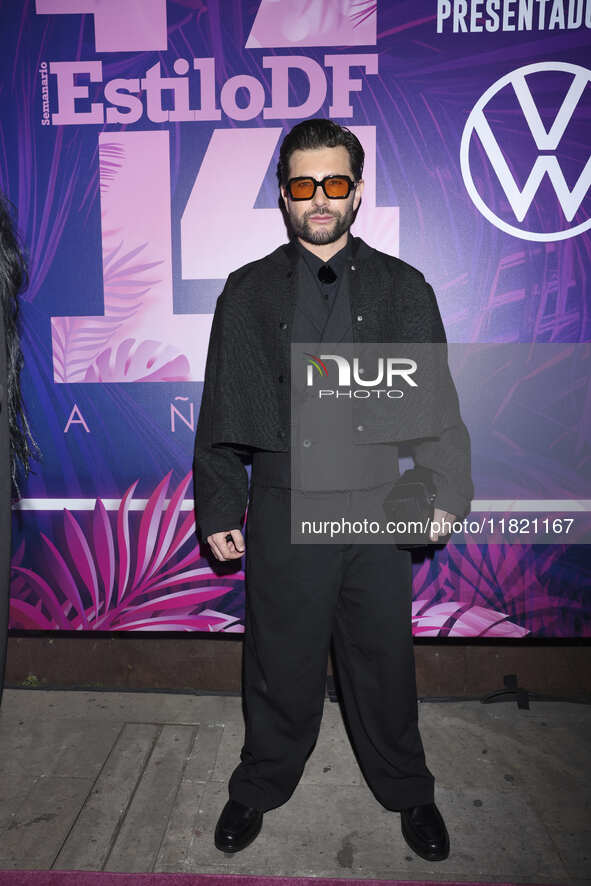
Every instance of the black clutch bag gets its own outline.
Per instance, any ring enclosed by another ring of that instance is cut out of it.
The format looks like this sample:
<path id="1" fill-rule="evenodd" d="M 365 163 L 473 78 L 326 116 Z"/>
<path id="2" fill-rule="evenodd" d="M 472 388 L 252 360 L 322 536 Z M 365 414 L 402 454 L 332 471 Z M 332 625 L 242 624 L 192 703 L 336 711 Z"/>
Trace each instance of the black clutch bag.
<path id="1" fill-rule="evenodd" d="M 383 507 L 387 520 L 405 524 L 409 528 L 407 532 L 397 532 L 391 537 L 397 546 L 404 549 L 410 549 L 430 544 L 431 521 L 434 515 L 434 503 L 437 491 L 431 470 L 421 467 L 415 467 L 405 471 L 397 480 L 383 503 Z"/>

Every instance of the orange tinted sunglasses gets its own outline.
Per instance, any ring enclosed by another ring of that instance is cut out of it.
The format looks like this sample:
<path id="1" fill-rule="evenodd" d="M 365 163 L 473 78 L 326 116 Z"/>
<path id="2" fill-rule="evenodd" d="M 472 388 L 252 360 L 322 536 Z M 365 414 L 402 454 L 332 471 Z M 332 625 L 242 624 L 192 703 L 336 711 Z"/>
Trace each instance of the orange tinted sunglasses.
<path id="1" fill-rule="evenodd" d="M 349 196 L 351 189 L 356 188 L 356 183 L 348 175 L 329 175 L 319 182 L 311 177 L 305 177 L 301 176 L 290 179 L 287 184 L 287 190 L 292 200 L 308 200 L 313 198 L 316 192 L 317 186 L 322 186 L 324 192 L 327 198 L 332 199 L 344 199 Z"/>

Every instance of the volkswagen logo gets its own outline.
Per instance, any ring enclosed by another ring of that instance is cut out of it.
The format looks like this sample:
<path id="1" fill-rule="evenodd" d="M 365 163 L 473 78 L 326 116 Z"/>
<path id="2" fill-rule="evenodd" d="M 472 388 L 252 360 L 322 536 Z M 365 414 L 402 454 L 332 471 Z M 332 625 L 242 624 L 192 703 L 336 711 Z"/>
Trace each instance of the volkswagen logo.
<path id="1" fill-rule="evenodd" d="M 591 227 L 591 218 L 564 229 L 552 231 L 533 230 L 523 223 L 543 181 L 547 177 L 566 221 L 572 222 L 591 185 L 591 153 L 572 188 L 568 184 L 560 164 L 559 151 L 562 138 L 578 107 L 591 76 L 591 72 L 580 66 L 564 62 L 542 62 L 521 67 L 505 75 L 486 90 L 469 114 L 461 137 L 460 160 L 463 179 L 472 201 L 485 218 L 499 229 L 514 236 L 531 241 L 555 241 L 567 239 L 582 233 Z M 493 98 L 507 85 L 511 85 L 538 154 L 522 187 L 517 182 L 487 116 L 487 107 Z M 565 72 L 573 76 L 570 84 L 549 128 L 543 121 L 526 78 L 539 72 Z M 501 218 L 485 201 L 475 185 L 470 162 L 470 149 L 475 133 L 492 168 L 493 182 L 499 185 L 513 219 Z M 537 217 L 542 221 L 543 213 L 538 212 Z"/>

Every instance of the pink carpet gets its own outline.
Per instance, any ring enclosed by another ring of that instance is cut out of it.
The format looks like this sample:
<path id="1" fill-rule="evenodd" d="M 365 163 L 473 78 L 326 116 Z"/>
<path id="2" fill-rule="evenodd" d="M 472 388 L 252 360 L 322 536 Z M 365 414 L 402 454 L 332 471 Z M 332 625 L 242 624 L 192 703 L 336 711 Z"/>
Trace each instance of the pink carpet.
<path id="1" fill-rule="evenodd" d="M 12 870 L 0 872 L 0 886 L 111 886 L 192 886 L 345 886 L 383 886 L 387 884 L 394 886 L 439 886 L 443 883 L 447 886 L 517 886 L 513 883 L 498 883 L 442 881 L 405 881 L 365 879 L 361 880 L 341 878 L 306 878 L 262 877 L 227 875 L 171 874 L 138 874 L 74 871 L 27 871 Z"/>

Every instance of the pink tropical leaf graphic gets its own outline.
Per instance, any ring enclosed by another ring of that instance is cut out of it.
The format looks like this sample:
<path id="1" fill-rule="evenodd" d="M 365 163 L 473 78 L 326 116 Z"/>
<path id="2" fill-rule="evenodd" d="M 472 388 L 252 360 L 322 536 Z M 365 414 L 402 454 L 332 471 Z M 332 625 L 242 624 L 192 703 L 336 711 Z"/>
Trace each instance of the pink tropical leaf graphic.
<path id="1" fill-rule="evenodd" d="M 119 604 L 126 588 L 130 569 L 130 546 L 129 523 L 129 503 L 138 482 L 137 480 L 126 492 L 123 497 L 117 515 L 117 535 L 119 547 L 119 581 L 117 595 L 117 603 Z"/>
<path id="2" fill-rule="evenodd" d="M 76 582 L 71 572 L 59 551 L 50 539 L 42 532 L 41 537 L 47 549 L 46 554 L 46 565 L 48 570 L 53 576 L 56 582 L 63 592 L 71 604 L 72 608 L 79 614 L 83 628 L 88 629 L 88 621 L 86 612 L 84 608 Z M 19 565 L 13 562 L 13 568 Z"/>
<path id="3" fill-rule="evenodd" d="M 470 606 L 454 600 L 429 606 L 431 598 L 414 600 L 412 606 L 412 614 L 413 634 L 417 636 L 440 636 L 445 632 L 446 636 L 466 637 L 483 636 L 510 637 L 517 638 L 527 635 L 529 631 L 508 620 L 507 614 L 480 606 Z"/>
<path id="4" fill-rule="evenodd" d="M 263 0 L 260 4 L 248 38 L 245 44 L 246 48 L 305 46 L 352 46 L 368 44 L 374 45 L 376 40 L 377 0 L 342 0 L 338 4 L 331 0 Z"/>
<path id="5" fill-rule="evenodd" d="M 549 593 L 552 568 L 563 552 L 564 545 L 552 545 L 532 555 L 532 546 L 519 544 L 479 545 L 472 542 L 459 546 L 448 544 L 438 557 L 436 571 L 427 557 L 417 569 L 413 578 L 413 633 L 422 636 L 475 636 L 519 638 L 538 630 L 547 630 L 565 607 L 573 608 L 573 603 L 565 596 Z M 527 627 L 519 623 L 527 618 Z"/>
<path id="6" fill-rule="evenodd" d="M 53 354 L 55 370 L 55 381 L 63 382 L 95 381 L 87 378 L 90 365 L 100 353 L 108 353 L 107 346 L 123 325 L 139 311 L 153 286 L 161 282 L 159 278 L 145 275 L 162 261 L 140 261 L 137 256 L 149 245 L 144 243 L 122 254 L 123 241 L 119 240 L 115 246 L 107 246 L 108 241 L 117 235 L 117 231 L 103 230 L 103 266 L 104 316 L 99 318 L 87 317 L 54 317 L 52 324 Z"/>
<path id="7" fill-rule="evenodd" d="M 65 545 L 61 551 L 43 532 L 43 573 L 24 565 L 25 545 L 21 543 L 12 560 L 11 626 L 24 629 L 179 631 L 244 631 L 237 617 L 208 608 L 211 604 L 233 591 L 244 578 L 243 570 L 219 577 L 209 566 L 198 565 L 202 555 L 195 534 L 194 514 L 192 510 L 181 518 L 181 508 L 192 474 L 188 473 L 174 490 L 167 505 L 167 495 L 172 472 L 168 472 L 151 494 L 140 520 L 131 518 L 131 504 L 138 480 L 125 492 L 113 520 L 99 498 L 86 528 L 69 510 L 64 510 L 63 529 Z M 194 542 L 188 551 L 184 549 L 190 541 Z"/>
<path id="8" fill-rule="evenodd" d="M 177 546 L 171 550 L 175 529 L 184 497 L 191 478 L 190 472 L 179 485 L 172 497 L 161 524 L 159 536 L 155 547 L 153 559 L 146 577 L 149 577 L 172 556 L 185 541 L 189 533 L 193 531 L 194 525 L 190 520 L 188 524 L 188 531 L 186 536 L 182 532 L 178 535 Z"/>
<path id="9" fill-rule="evenodd" d="M 99 146 L 99 167 L 98 172 L 99 176 L 101 193 L 106 193 L 121 168 L 123 167 L 125 159 L 125 152 L 124 145 L 118 142 L 108 142 L 102 141 Z"/>
<path id="10" fill-rule="evenodd" d="M 105 611 L 110 608 L 115 576 L 115 552 L 113 535 L 107 513 L 102 501 L 97 499 L 92 525 L 94 546 L 97 555 L 98 567 L 105 590 Z"/>
<path id="11" fill-rule="evenodd" d="M 131 382 L 164 381 L 184 381 L 190 379 L 190 365 L 186 356 L 178 353 L 174 347 L 154 341 L 144 341 L 138 344 L 132 338 L 126 338 L 115 350 L 107 349 L 101 352 L 87 369 L 84 378 L 85 382 L 127 381 Z"/>

